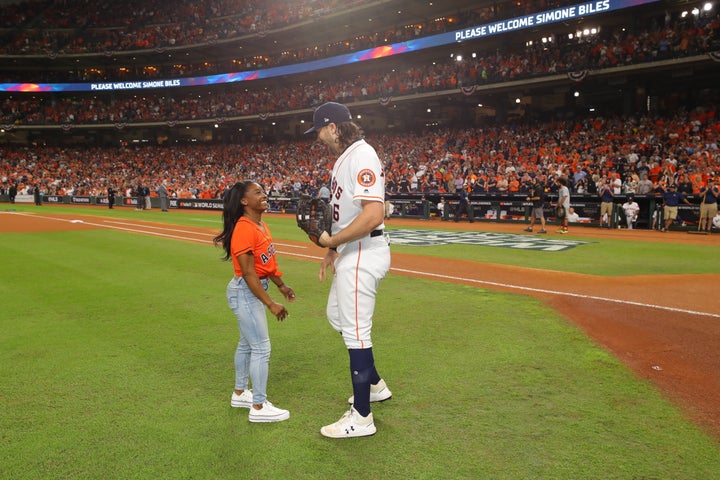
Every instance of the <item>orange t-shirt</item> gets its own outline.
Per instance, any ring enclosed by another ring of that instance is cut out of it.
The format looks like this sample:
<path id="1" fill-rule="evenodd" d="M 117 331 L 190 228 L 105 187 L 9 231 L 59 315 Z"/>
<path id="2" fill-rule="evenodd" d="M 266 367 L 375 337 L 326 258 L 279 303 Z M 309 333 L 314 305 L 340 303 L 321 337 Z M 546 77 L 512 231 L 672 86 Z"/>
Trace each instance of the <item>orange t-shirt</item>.
<path id="1" fill-rule="evenodd" d="M 260 278 L 271 276 L 275 276 L 279 277 L 283 274 L 278 270 L 278 266 L 275 258 L 276 250 L 271 236 L 270 231 L 265 222 L 261 222 L 265 230 L 264 233 L 257 224 L 245 217 L 241 217 L 237 222 L 234 228 L 231 240 L 231 256 L 236 276 L 242 276 L 242 271 L 238 260 L 238 256 L 252 252 L 254 259 L 255 271 Z"/>

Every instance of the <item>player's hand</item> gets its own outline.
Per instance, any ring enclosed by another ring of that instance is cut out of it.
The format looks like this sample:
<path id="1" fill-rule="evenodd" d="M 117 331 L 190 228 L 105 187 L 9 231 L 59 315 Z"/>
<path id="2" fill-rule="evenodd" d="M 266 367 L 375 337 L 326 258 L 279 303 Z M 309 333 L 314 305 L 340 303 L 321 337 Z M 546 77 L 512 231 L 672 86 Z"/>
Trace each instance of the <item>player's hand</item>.
<path id="1" fill-rule="evenodd" d="M 284 305 L 273 302 L 269 308 L 272 314 L 275 315 L 278 321 L 282 321 L 286 319 L 289 313 Z"/>
<path id="2" fill-rule="evenodd" d="M 328 252 L 322 260 L 318 277 L 320 282 L 324 281 L 327 277 L 327 269 L 330 268 L 333 276 L 335 272 L 334 262 L 338 255 L 336 251 L 332 250 L 328 250 Z"/>
<path id="3" fill-rule="evenodd" d="M 330 246 L 330 242 L 331 236 L 325 231 L 323 231 L 319 237 L 317 243 L 321 246 L 325 247 L 329 247 Z"/>

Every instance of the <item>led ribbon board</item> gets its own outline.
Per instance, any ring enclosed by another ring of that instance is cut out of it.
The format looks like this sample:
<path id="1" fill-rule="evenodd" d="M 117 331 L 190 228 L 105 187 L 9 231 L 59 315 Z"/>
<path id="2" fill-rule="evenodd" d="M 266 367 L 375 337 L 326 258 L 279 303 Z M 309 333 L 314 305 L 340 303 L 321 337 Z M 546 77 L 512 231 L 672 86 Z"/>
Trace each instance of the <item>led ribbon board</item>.
<path id="1" fill-rule="evenodd" d="M 459 42 L 470 41 L 489 36 L 550 24 L 575 18 L 588 17 L 618 10 L 656 2 L 660 0 L 598 0 L 508 19 L 417 39 L 368 49 L 353 53 L 293 65 L 241 72 L 236 72 L 210 76 L 160 80 L 123 82 L 83 83 L 50 83 L 46 84 L 24 83 L 0 83 L 0 91 L 11 92 L 27 92 L 31 93 L 44 92 L 125 90 L 184 87 L 232 83 L 290 75 L 372 60 Z"/>

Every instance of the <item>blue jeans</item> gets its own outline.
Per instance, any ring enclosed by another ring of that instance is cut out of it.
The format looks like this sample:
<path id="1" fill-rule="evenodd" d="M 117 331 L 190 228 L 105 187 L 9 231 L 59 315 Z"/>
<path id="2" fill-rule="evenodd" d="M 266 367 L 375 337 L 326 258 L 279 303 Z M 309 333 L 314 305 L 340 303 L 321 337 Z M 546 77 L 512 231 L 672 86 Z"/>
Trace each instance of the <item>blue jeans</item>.
<path id="1" fill-rule="evenodd" d="M 236 316 L 241 337 L 235 353 L 235 389 L 247 390 L 248 386 L 248 374 L 252 382 L 253 398 L 253 404 L 261 404 L 266 401 L 266 392 L 271 349 L 265 305 L 253 294 L 243 278 L 233 279 L 227 284 L 227 300 L 230 308 Z M 266 279 L 261 280 L 263 288 L 267 290 L 269 281 Z"/>

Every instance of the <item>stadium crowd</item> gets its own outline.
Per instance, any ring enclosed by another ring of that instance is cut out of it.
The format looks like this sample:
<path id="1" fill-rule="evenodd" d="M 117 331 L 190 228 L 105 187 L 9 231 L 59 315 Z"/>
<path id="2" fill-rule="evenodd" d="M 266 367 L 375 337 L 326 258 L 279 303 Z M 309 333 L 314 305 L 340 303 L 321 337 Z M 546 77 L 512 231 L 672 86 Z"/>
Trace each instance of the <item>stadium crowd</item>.
<path id="1" fill-rule="evenodd" d="M 6 32 L 1 38 L 0 53 L 27 55 L 39 53 L 82 53 L 152 49 L 160 47 L 199 44 L 266 31 L 331 13 L 338 8 L 346 8 L 371 2 L 369 0 L 357 0 L 353 1 L 327 0 L 320 6 L 313 0 L 287 2 L 283 0 L 217 0 L 198 2 L 183 0 L 170 4 L 158 0 L 144 1 L 110 2 L 91 4 L 81 0 L 40 1 L 32 0 L 3 6 L 0 10 L 0 25 Z"/>
<path id="2" fill-rule="evenodd" d="M 619 193 L 650 194 L 664 185 L 677 184 L 685 193 L 696 193 L 713 177 L 720 176 L 720 153 L 718 149 L 720 126 L 716 106 L 708 109 L 679 113 L 672 117 L 592 117 L 585 119 L 455 130 L 446 129 L 416 133 L 388 133 L 368 135 L 368 141 L 375 146 L 385 166 L 388 193 L 452 194 L 464 189 L 476 193 L 506 194 L 525 190 L 531 178 L 538 177 L 550 192 L 554 191 L 554 179 L 561 175 L 570 179 L 574 192 L 594 194 L 599 184 L 611 181 Z M 220 198 L 226 186 L 242 179 L 256 180 L 274 195 L 315 194 L 322 185 L 328 183 L 332 159 L 317 141 L 302 139 L 269 144 L 145 146 L 120 148 L 42 147 L 0 147 L 0 182 L 3 193 L 14 183 L 20 193 L 30 193 L 36 184 L 45 194 L 92 196 L 104 196 L 109 186 L 129 196 L 138 185 L 157 187 L 164 183 L 174 198 Z"/>
<path id="3" fill-rule="evenodd" d="M 557 175 L 568 176 L 576 193 L 594 193 L 601 182 L 617 183 L 618 193 L 649 193 L 665 184 L 678 183 L 686 193 L 695 193 L 720 171 L 717 147 L 720 124 L 715 114 L 717 101 L 711 101 L 703 108 L 677 111 L 673 117 L 591 117 L 586 119 L 399 134 L 369 134 L 385 164 L 389 193 L 453 194 L 460 190 L 501 194 L 522 191 L 532 177 L 539 177 L 552 192 Z M 192 88 L 99 95 L 62 93 L 37 95 L 0 94 L 0 125 L 50 125 L 170 121 L 194 119 L 212 119 L 304 109 L 332 99 L 343 103 L 516 80 L 537 76 L 581 71 L 710 53 L 720 49 L 720 14 L 708 12 L 687 18 L 673 13 L 642 23 L 642 28 L 629 26 L 601 28 L 599 34 L 579 37 L 558 37 L 546 43 L 510 45 L 458 59 L 445 57 L 432 63 L 361 75 L 340 75 L 329 81 L 268 89 L 226 84 L 199 97 Z M 332 160 L 317 143 L 304 139 L 274 143 L 179 145 L 112 148 L 90 147 L 0 147 L 0 194 L 15 184 L 21 194 L 38 187 L 46 194 L 104 196 L 110 186 L 129 196 L 140 186 L 167 185 L 173 197 L 219 198 L 227 185 L 240 179 L 255 179 L 276 195 L 312 194 L 327 181 Z M 169 15 L 163 2 L 101 4 L 95 11 L 79 0 L 56 0 L 3 5 L 0 9 L 0 54 L 118 51 L 204 43 L 268 31 L 348 7 L 347 2 L 327 1 L 320 10 L 313 0 L 293 2 L 244 0 L 240 1 L 178 2 Z M 414 27 L 371 33 L 316 48 L 244 59 L 241 64 L 255 68 L 294 63 L 414 38 L 494 19 L 543 10 L 574 2 L 539 0 L 501 3 L 502 9 L 478 8 L 459 13 L 456 18 L 429 21 Z M 182 74 L 217 74 L 185 66 Z M 81 28 L 69 27 L 77 17 Z M 356 0 L 353 5 L 367 4 L 370 0 Z"/>
<path id="4" fill-rule="evenodd" d="M 582 38 L 558 38 L 552 42 L 518 46 L 513 50 L 496 49 L 457 59 L 445 56 L 433 63 L 362 74 L 338 75 L 334 80 L 269 88 L 260 85 L 230 84 L 197 95 L 191 88 L 174 91 L 115 92 L 111 95 L 61 93 L 49 95 L 7 94 L 0 96 L 0 125 L 46 125 L 150 122 L 226 118 L 268 114 L 311 107 L 330 100 L 346 103 L 359 100 L 382 99 L 422 92 L 447 90 L 547 75 L 605 68 L 709 53 L 720 49 L 720 13 L 689 18 L 670 18 L 637 33 L 620 27 Z"/>
<path id="5" fill-rule="evenodd" d="M 53 2 L 30 1 L 0 7 L 0 54 L 19 55 L 42 54 L 78 54 L 156 50 L 168 47 L 204 45 L 254 35 L 265 35 L 274 30 L 308 21 L 322 21 L 324 17 L 356 7 L 373 3 L 369 0 L 340 1 L 336 0 L 325 2 L 320 6 L 312 0 L 258 2 L 252 0 L 236 1 L 218 0 L 207 2 L 175 2 L 171 5 L 160 1 L 126 2 L 119 4 L 98 4 L 94 9 L 84 1 L 64 0 Z M 318 58 L 410 39 L 420 35 L 424 36 L 499 18 L 507 18 L 572 3 L 566 0 L 544 1 L 531 0 L 498 2 L 488 7 L 473 5 L 450 16 L 436 18 L 410 26 L 403 25 L 381 32 L 369 33 L 359 32 L 352 40 L 332 43 L 287 53 L 271 61 L 275 65 Z M 253 57 L 249 63 L 254 65 L 257 59 Z"/>

